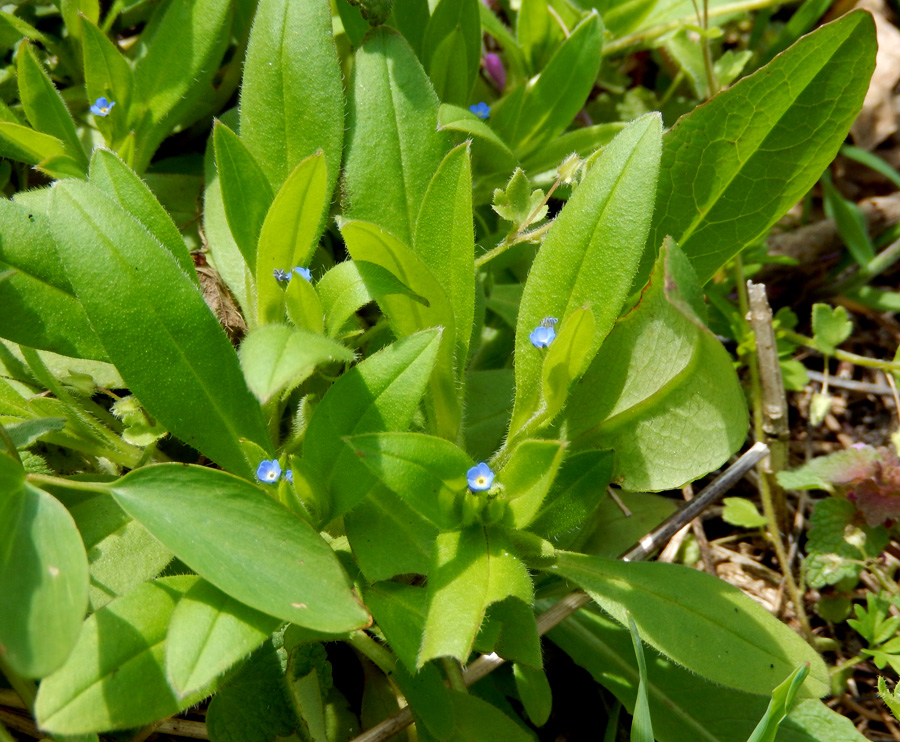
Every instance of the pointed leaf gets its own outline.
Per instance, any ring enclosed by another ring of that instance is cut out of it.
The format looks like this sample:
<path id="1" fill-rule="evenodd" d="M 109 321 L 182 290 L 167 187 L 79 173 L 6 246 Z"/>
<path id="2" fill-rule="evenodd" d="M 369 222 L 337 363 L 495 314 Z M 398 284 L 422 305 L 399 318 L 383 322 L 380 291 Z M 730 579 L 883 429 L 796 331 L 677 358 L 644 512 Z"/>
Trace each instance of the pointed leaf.
<path id="1" fill-rule="evenodd" d="M 329 198 L 335 187 L 340 166 L 344 132 L 344 105 L 341 70 L 332 33 L 331 9 L 328 0 L 260 0 L 254 19 L 244 68 L 240 109 L 240 131 L 242 137 L 277 189 L 300 162 L 320 149 L 324 152 L 328 171 L 326 192 Z"/>
<path id="2" fill-rule="evenodd" d="M 333 551 L 308 524 L 261 492 L 258 487 L 224 472 L 207 468 L 173 464 L 139 468 L 112 485 L 112 493 L 122 508 L 196 572 L 230 596 L 262 612 L 320 631 L 339 633 L 366 625 L 368 616 L 351 591 L 349 581 Z"/>
<path id="3" fill-rule="evenodd" d="M 282 623 L 281 619 L 259 612 L 228 596 L 201 578 L 193 585 L 179 602 L 172 616 L 167 635 L 166 650 L 166 674 L 174 689 L 183 696 L 203 688 L 262 643 Z"/>
<path id="4" fill-rule="evenodd" d="M 810 189 L 839 149 L 862 104 L 874 65 L 876 47 L 873 18 L 867 12 L 854 11 L 800 39 L 796 44 L 769 64 L 681 119 L 665 136 L 660 181 L 653 227 L 648 240 L 641 275 L 646 276 L 663 237 L 670 235 L 681 245 L 703 284 L 740 249 L 756 241 Z M 820 112 L 815 117 L 808 114 L 813 106 Z"/>
<path id="5" fill-rule="evenodd" d="M 30 678 L 45 677 L 62 665 L 75 645 L 87 607 L 88 565 L 83 543 L 73 520 L 63 505 L 47 493 L 24 482 L 24 470 L 4 454 L 0 454 L 0 558 L 0 593 L 7 597 L 0 602 L 0 644 L 3 648 L 4 661 L 18 674 Z"/>
<path id="6" fill-rule="evenodd" d="M 246 476 L 253 474 L 237 442 L 244 437 L 268 448 L 268 437 L 260 408 L 245 385 L 234 350 L 194 284 L 180 269 L 170 253 L 152 238 L 136 221 L 93 186 L 72 181 L 54 187 L 50 210 L 56 242 L 68 277 L 94 328 L 119 371 L 151 415 L 173 433 L 209 456 L 212 460 Z M 108 280 L 111 269 L 117 276 L 115 283 Z"/>
<path id="7" fill-rule="evenodd" d="M 62 141 L 54 136 L 36 131 L 26 126 L 2 120 L 0 124 L 0 155 L 16 161 L 36 166 L 49 160 L 65 156 L 66 150 Z"/>
<path id="8" fill-rule="evenodd" d="M 804 688 L 804 697 L 818 697 L 828 692 L 828 672 L 819 654 L 799 636 L 738 589 L 705 573 L 678 565 L 663 563 L 629 563 L 601 557 L 559 552 L 557 562 L 550 570 L 578 584 L 608 613 L 624 625 L 627 621 L 625 612 L 630 611 L 642 628 L 642 639 L 682 666 L 716 683 L 749 693 L 766 694 L 800 663 L 809 662 L 813 670 Z"/>
<path id="9" fill-rule="evenodd" d="M 554 480 L 565 453 L 566 445 L 558 441 L 528 440 L 519 444 L 513 452 L 508 462 L 498 474 L 498 478 L 504 487 L 504 495 L 509 499 L 507 513 L 507 523 L 511 528 L 522 529 L 528 527 L 536 515 Z"/>
<path id="10" fill-rule="evenodd" d="M 258 328 L 250 333 L 242 343 L 240 351 L 241 365 L 250 390 L 264 403 L 276 394 L 288 387 L 292 388 L 300 384 L 313 372 L 316 366 L 335 361 L 352 362 L 355 357 L 353 351 L 338 343 L 311 332 L 296 329 L 281 325 L 266 325 Z"/>
<path id="11" fill-rule="evenodd" d="M 179 699 L 165 680 L 164 657 L 167 626 L 175 606 L 182 596 L 198 579 L 193 576 L 176 576 L 145 583 L 91 615 L 85 622 L 77 644 L 65 665 L 41 683 L 35 707 L 35 715 L 40 728 L 53 734 L 73 735 L 138 727 L 176 713 L 196 703 L 209 693 L 207 689 Z"/>
<path id="12" fill-rule="evenodd" d="M 434 8 L 425 30 L 423 44 L 423 64 L 435 86 L 439 97 L 444 102 L 466 105 L 480 67 L 482 35 L 478 0 L 440 0 Z M 447 50 L 453 46 L 456 51 L 448 55 Z"/>
<path id="13" fill-rule="evenodd" d="M 547 317 L 555 317 L 563 326 L 575 311 L 589 303 L 594 316 L 594 336 L 586 352 L 587 358 L 592 358 L 609 332 L 630 289 L 650 223 L 660 150 L 661 122 L 657 115 L 651 113 L 630 124 L 604 150 L 554 222 L 543 243 L 526 282 L 518 316 L 515 357 L 516 395 L 511 432 L 518 430 L 537 409 L 542 382 L 543 353 L 530 342 L 529 335 Z"/>
<path id="14" fill-rule="evenodd" d="M 82 18 L 85 80 L 85 84 L 88 100 L 92 103 L 102 96 L 115 103 L 115 115 L 104 118 L 94 118 L 94 123 L 103 131 L 106 125 L 118 135 L 125 134 L 128 122 L 133 92 L 133 74 L 129 63 L 112 41 L 89 20 Z"/>
<path id="15" fill-rule="evenodd" d="M 345 513 L 360 501 L 377 481 L 344 443 L 345 436 L 369 432 L 402 431 L 407 429 L 418 407 L 435 363 L 440 342 L 440 331 L 428 330 L 411 336 L 380 351 L 341 376 L 326 393 L 310 420 L 304 441 L 304 458 L 331 494 L 332 502 L 326 521 Z"/>
<path id="16" fill-rule="evenodd" d="M 420 207 L 433 174 L 438 170 L 445 152 L 445 136 L 437 130 L 438 100 L 420 64 L 403 38 L 391 30 L 382 27 L 371 31 L 356 54 L 349 100 L 349 129 L 344 177 L 345 195 L 349 207 L 344 211 L 349 218 L 373 222 L 389 231 L 405 244 L 411 244 Z"/>

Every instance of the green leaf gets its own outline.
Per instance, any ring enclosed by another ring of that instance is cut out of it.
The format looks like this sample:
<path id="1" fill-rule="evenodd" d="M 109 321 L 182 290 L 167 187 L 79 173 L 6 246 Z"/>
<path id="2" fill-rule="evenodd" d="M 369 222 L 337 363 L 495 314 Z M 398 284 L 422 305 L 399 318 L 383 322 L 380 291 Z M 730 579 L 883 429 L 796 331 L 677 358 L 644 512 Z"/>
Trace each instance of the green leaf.
<path id="1" fill-rule="evenodd" d="M 170 251 L 184 273 L 198 285 L 193 259 L 177 226 L 145 182 L 115 154 L 107 150 L 97 148 L 91 158 L 89 183 L 112 199 L 122 208 L 131 215 L 155 238 Z"/>
<path id="2" fill-rule="evenodd" d="M 261 402 L 265 403 L 275 395 L 288 388 L 294 388 L 311 375 L 317 366 L 336 361 L 352 362 L 355 357 L 353 351 L 334 341 L 308 331 L 296 329 L 283 325 L 267 325 L 250 332 L 243 342 L 240 349 L 241 366 L 250 389 Z"/>
<path id="3" fill-rule="evenodd" d="M 654 732 L 660 742 L 682 742 L 695 739 L 707 742 L 745 742 L 766 708 L 766 697 L 738 692 L 709 682 L 661 657 L 655 657 L 648 664 L 650 710 L 654 723 Z M 596 681 L 608 689 L 630 710 L 634 707 L 638 678 L 633 646 L 627 630 L 600 614 L 599 609 L 588 606 L 549 632 L 548 637 L 561 648 L 579 665 L 588 670 Z M 817 699 L 800 702 L 784 722 L 777 738 L 780 742 L 863 742 L 863 737 L 858 733 L 850 720 L 832 711 Z"/>
<path id="4" fill-rule="evenodd" d="M 437 130 L 438 99 L 415 55 L 401 36 L 385 27 L 371 30 L 355 56 L 349 101 L 349 127 L 344 177 L 345 213 L 348 218 L 373 222 L 389 231 L 405 244 L 411 244 L 420 207 L 433 174 L 438 170 L 445 153 L 445 136 Z"/>
<path id="5" fill-rule="evenodd" d="M 350 260 L 338 264 L 328 271 L 317 284 L 317 289 L 325 314 L 325 330 L 328 335 L 335 336 L 341 331 L 356 311 L 369 303 L 389 294 L 401 294 L 406 295 L 425 306 L 429 305 L 428 300 L 414 293 L 390 271 L 373 262 Z"/>
<path id="6" fill-rule="evenodd" d="M 476 460 L 487 460 L 499 447 L 508 427 L 513 389 L 513 369 L 506 368 L 472 371 L 467 372 L 464 434 L 467 449 Z"/>
<path id="7" fill-rule="evenodd" d="M 724 507 L 722 517 L 729 524 L 745 528 L 757 528 L 764 527 L 767 522 L 766 517 L 759 513 L 755 505 L 744 497 L 730 497 L 723 500 Z"/>
<path id="8" fill-rule="evenodd" d="M 681 119 L 665 136 L 653 228 L 648 238 L 641 276 L 647 275 L 662 238 L 669 235 L 681 245 L 703 284 L 737 252 L 768 232 L 769 228 L 812 187 L 828 163 L 834 158 L 862 104 L 874 64 L 875 46 L 874 24 L 869 13 L 852 12 L 806 36 L 772 62 Z M 810 107 L 819 107 L 824 99 L 830 106 L 815 117 L 809 116 Z"/>
<path id="9" fill-rule="evenodd" d="M 41 682 L 35 707 L 35 715 L 40 728 L 53 734 L 72 735 L 138 727 L 174 714 L 196 703 L 209 693 L 209 688 L 179 699 L 164 678 L 164 658 L 167 627 L 174 608 L 182 596 L 198 579 L 193 576 L 176 576 L 145 583 L 96 612 L 85 621 L 76 645 L 65 664 L 55 673 Z"/>
<path id="10" fill-rule="evenodd" d="M 633 712 L 633 718 L 630 738 L 632 742 L 654 742 L 648 695 L 648 676 L 642 641 L 633 618 L 630 613 L 626 611 L 627 619 L 636 657 L 639 676 L 639 680 L 636 699 Z"/>
<path id="11" fill-rule="evenodd" d="M 466 472 L 475 464 L 463 451 L 450 442 L 443 439 L 416 433 L 375 433 L 348 437 L 346 441 L 356 455 L 383 484 L 396 494 L 414 510 L 443 531 L 458 528 L 461 521 L 461 500 L 466 488 Z"/>
<path id="12" fill-rule="evenodd" d="M 139 468 L 112 485 L 112 493 L 122 508 L 196 572 L 230 596 L 258 610 L 303 626 L 333 634 L 365 626 L 369 616 L 350 591 L 350 584 L 333 551 L 310 526 L 260 491 L 258 487 L 224 472 L 206 468 L 174 464 Z"/>
<path id="13" fill-rule="evenodd" d="M 616 325 L 573 394 L 566 412 L 573 448 L 614 448 L 617 456 L 616 480 L 630 490 L 655 491 L 678 487 L 720 466 L 744 442 L 747 426 L 746 400 L 733 369 L 732 359 L 696 313 L 703 310 L 699 285 L 687 260 L 674 244 L 668 242 L 661 252 L 659 262 L 639 304 Z M 673 443 L 672 429 L 678 429 L 677 444 Z"/>
<path id="14" fill-rule="evenodd" d="M 570 388 L 578 381 L 587 369 L 593 357 L 592 344 L 595 334 L 595 324 L 593 312 L 590 308 L 582 308 L 574 311 L 555 337 L 547 351 L 542 370 L 542 402 L 539 413 L 545 420 L 551 420 L 562 410 L 568 397 Z"/>
<path id="15" fill-rule="evenodd" d="M 511 222 L 512 228 L 518 229 L 529 224 L 536 224 L 546 216 L 548 209 L 546 205 L 541 205 L 544 200 L 545 194 L 539 189 L 532 190 L 525 172 L 520 168 L 516 168 L 505 189 L 494 189 L 492 208 L 503 220 Z"/>
<path id="16" fill-rule="evenodd" d="M 166 674 L 171 684 L 180 696 L 188 695 L 206 686 L 262 643 L 281 624 L 281 620 L 255 610 L 228 596 L 204 580 L 198 580 L 179 602 L 172 616 L 166 643 Z"/>
<path id="17" fill-rule="evenodd" d="M 324 331 L 324 311 L 316 289 L 312 284 L 311 280 L 307 280 L 296 272 L 290 272 L 289 281 L 283 292 L 285 308 L 290 321 L 299 329 L 309 331 L 318 335 L 322 335 Z M 272 275 L 267 279 L 263 277 L 263 281 L 269 280 L 276 284 L 275 277 Z"/>
<path id="18" fill-rule="evenodd" d="M 550 570 L 578 584 L 608 613 L 623 625 L 628 621 L 624 613 L 629 610 L 642 627 L 644 641 L 690 671 L 719 684 L 749 693 L 766 694 L 801 662 L 810 662 L 812 674 L 804 687 L 804 697 L 818 698 L 828 692 L 828 674 L 822 658 L 799 636 L 738 589 L 707 574 L 678 565 L 663 563 L 629 563 L 601 557 L 559 552 L 556 564 Z"/>
<path id="19" fill-rule="evenodd" d="M 508 498 L 506 524 L 513 528 L 520 529 L 528 527 L 537 515 L 555 477 L 565 454 L 566 444 L 559 441 L 527 440 L 519 444 L 513 452 L 508 462 L 498 473 L 498 480 L 504 485 L 504 496 Z"/>
<path id="20" fill-rule="evenodd" d="M 427 606 L 427 593 L 425 588 L 384 581 L 374 584 L 364 589 L 363 597 L 379 627 L 384 633 L 394 653 L 410 672 L 416 672 L 416 662 L 425 621 Z"/>
<path id="21" fill-rule="evenodd" d="M 452 150 L 444 159 L 431 181 L 420 209 L 415 231 L 414 250 L 441 284 L 450 300 L 455 327 L 470 328 L 474 320 L 475 288 L 474 245 L 474 229 L 472 221 L 472 183 L 470 159 L 467 145 L 460 145 Z M 457 356 L 459 367 L 463 365 L 468 351 L 469 333 L 462 332 L 457 335 Z"/>
<path id="22" fill-rule="evenodd" d="M 228 31 L 232 21 L 233 3 L 228 0 L 172 0 L 159 11 L 140 40 L 146 47 L 146 53 L 137 60 L 134 69 L 134 87 L 135 103 L 143 113 L 136 127 L 137 150 L 134 167 L 139 173 L 145 169 L 160 142 L 183 117 L 189 117 L 198 104 L 199 97 L 209 89 L 231 37 Z"/>
<path id="23" fill-rule="evenodd" d="M 41 438 L 48 433 L 62 430 L 65 426 L 66 422 L 65 418 L 55 417 L 47 417 L 28 420 L 20 423 L 6 424 L 5 428 L 16 449 L 23 449 Z"/>
<path id="24" fill-rule="evenodd" d="M 810 669 L 808 665 L 799 665 L 787 679 L 774 689 L 771 700 L 764 716 L 752 735 L 748 738 L 748 742 L 775 742 L 777 732 L 794 703 L 795 698 Z"/>
<path id="25" fill-rule="evenodd" d="M 260 0 L 251 31 L 243 77 L 240 106 L 240 133 L 276 190 L 301 161 L 321 149 L 324 153 L 328 172 L 326 192 L 329 196 L 334 191 L 340 167 L 344 133 L 344 102 L 341 71 L 333 37 L 330 4 L 327 0 L 309 0 L 297 3 L 292 0 Z"/>
<path id="26" fill-rule="evenodd" d="M 0 554 L 0 591 L 6 598 L 0 602 L 0 643 L 4 650 L 4 660 L 15 673 L 30 678 L 42 678 L 59 668 L 70 654 L 79 635 L 88 600 L 88 565 L 82 541 L 74 521 L 62 504 L 45 492 L 24 482 L 24 470 L 5 454 L 0 454 Z"/>
<path id="27" fill-rule="evenodd" d="M 440 129 L 460 133 L 467 138 L 472 138 L 473 157 L 477 165 L 481 164 L 486 171 L 506 172 L 517 167 L 518 159 L 506 143 L 494 131 L 489 125 L 466 108 L 444 103 L 440 107 L 438 113 L 438 121 Z"/>
<path id="28" fill-rule="evenodd" d="M 869 236 L 866 219 L 861 209 L 854 203 L 844 198 L 835 187 L 827 170 L 821 180 L 824 192 L 824 203 L 826 216 L 834 221 L 842 240 L 853 258 L 861 268 L 866 268 L 875 257 L 875 249 Z"/>
<path id="29" fill-rule="evenodd" d="M 411 297 L 403 295 L 383 295 L 378 302 L 389 319 L 397 337 L 404 337 L 421 330 L 436 327 L 443 328 L 439 361 L 430 384 L 429 415 L 438 434 L 451 440 L 455 439 L 461 419 L 460 403 L 457 394 L 454 358 L 454 336 L 455 320 L 449 299 L 434 275 L 418 256 L 393 236 L 374 224 L 357 221 L 346 221 L 340 225 L 347 249 L 354 260 L 375 263 L 395 275 L 417 295 L 428 298 L 429 303 L 426 307 Z"/>
<path id="30" fill-rule="evenodd" d="M 616 122 L 578 128 L 559 135 L 523 160 L 522 167 L 532 175 L 532 181 L 543 186 L 546 180 L 548 188 L 556 179 L 558 166 L 573 152 L 585 159 L 608 144 L 627 124 Z"/>
<path id="31" fill-rule="evenodd" d="M 5 308 L 0 314 L 0 337 L 31 347 L 53 351 L 67 356 L 103 360 L 108 358 L 105 350 L 90 324 L 83 308 L 74 295 L 74 291 L 66 276 L 50 231 L 50 222 L 44 213 L 3 198 L 0 202 L 0 262 L 17 272 L 0 283 L 0 303 Z"/>
<path id="32" fill-rule="evenodd" d="M 0 155 L 19 162 L 37 166 L 49 160 L 53 160 L 66 155 L 64 143 L 56 137 L 36 131 L 26 126 L 2 120 L 0 124 Z M 77 166 L 76 161 L 71 162 Z"/>
<path id="33" fill-rule="evenodd" d="M 549 718 L 552 708 L 551 686 L 543 669 L 536 669 L 516 662 L 513 666 L 513 674 L 517 691 L 530 721 L 536 726 L 543 726 Z"/>
<path id="34" fill-rule="evenodd" d="M 532 86 L 526 88 L 521 106 L 498 106 L 493 117 L 493 126 L 521 157 L 530 154 L 564 131 L 584 105 L 593 86 L 600 68 L 603 39 L 603 24 L 598 14 L 594 10 L 580 22 L 557 50 Z"/>
<path id="35" fill-rule="evenodd" d="M 453 730 L 447 739 L 474 740 L 504 740 L 504 742 L 533 742 L 534 736 L 495 706 L 474 695 L 451 691 L 447 695 L 454 725 Z"/>
<path id="36" fill-rule="evenodd" d="M 169 252 L 155 241 L 136 221 L 95 188 L 83 183 L 69 182 L 54 187 L 50 210 L 56 242 L 67 274 L 93 326 L 114 363 L 144 406 L 164 427 L 223 466 L 247 476 L 253 474 L 237 442 L 244 437 L 268 448 L 268 436 L 259 406 L 246 387 L 234 350 L 194 284 L 179 268 Z M 110 270 L 117 274 L 115 283 L 108 280 Z"/>
<path id="37" fill-rule="evenodd" d="M 102 131 L 114 132 L 116 140 L 126 133 L 130 114 L 134 83 L 131 66 L 113 42 L 89 20 L 82 18 L 85 85 L 88 100 L 92 103 L 100 97 L 105 97 L 116 104 L 108 117 L 94 117 L 94 123 Z"/>
<path id="38" fill-rule="evenodd" d="M 511 432 L 519 430 L 538 408 L 542 384 L 543 353 L 532 345 L 529 335 L 545 317 L 555 317 L 563 328 L 572 314 L 586 305 L 590 306 L 594 319 L 594 335 L 584 355 L 588 359 L 593 358 L 612 326 L 630 289 L 650 222 L 660 149 L 661 121 L 657 115 L 651 114 L 637 120 L 621 132 L 604 150 L 554 222 L 543 242 L 526 282 L 518 316 L 515 357 L 516 395 Z"/>
<path id="39" fill-rule="evenodd" d="M 326 522 L 346 512 L 361 501 L 375 484 L 375 478 L 344 444 L 345 436 L 371 432 L 402 431 L 407 429 L 418 407 L 435 363 L 440 342 L 440 330 L 429 330 L 409 336 L 373 355 L 341 376 L 326 393 L 310 420 L 304 440 L 304 458 L 331 496 L 331 508 L 322 519 Z"/>
<path id="40" fill-rule="evenodd" d="M 466 662 L 487 607 L 512 595 L 530 605 L 532 601 L 532 585 L 528 570 L 512 553 L 507 538 L 502 530 L 494 528 L 489 529 L 476 525 L 463 530 L 438 534 L 435 542 L 433 566 L 429 571 L 428 593 L 429 601 L 423 637 L 417 661 L 419 667 L 435 657 L 449 656 Z"/>
<path id="41" fill-rule="evenodd" d="M 564 32 L 556 18 L 550 14 L 548 0 L 523 0 L 516 18 L 516 38 L 530 64 L 530 71 L 535 72 L 542 70 L 553 53 L 565 38 Z"/>
<path id="42" fill-rule="evenodd" d="M 294 267 L 307 267 L 316 247 L 325 213 L 330 201 L 330 194 L 327 190 L 327 170 L 325 156 L 320 153 L 306 158 L 297 165 L 280 188 L 268 210 L 260 232 L 255 265 L 259 308 L 258 313 L 261 322 L 280 322 L 283 318 L 283 292 L 273 277 L 273 270 L 280 269 L 290 272 Z"/>
<path id="43" fill-rule="evenodd" d="M 613 457 L 611 451 L 585 451 L 568 458 L 562 465 L 549 491 L 529 526 L 529 530 L 544 537 L 555 537 L 573 530 L 586 521 L 606 495 L 606 490 L 612 475 Z"/>
<path id="44" fill-rule="evenodd" d="M 74 122 L 59 93 L 32 51 L 31 44 L 26 41 L 20 46 L 17 62 L 17 68 L 19 95 L 29 123 L 38 131 L 55 137 L 61 141 L 67 154 L 79 163 L 82 174 L 87 164 L 87 157 L 77 134 Z"/>
<path id="45" fill-rule="evenodd" d="M 214 127 L 213 139 L 215 148 L 217 171 L 226 216 L 230 230 L 248 265 L 255 266 L 257 261 L 257 241 L 274 196 L 267 176 L 243 141 L 225 125 L 217 121 Z"/>
<path id="46" fill-rule="evenodd" d="M 844 307 L 838 306 L 833 308 L 826 304 L 817 303 L 812 306 L 812 323 L 814 340 L 825 355 L 833 355 L 837 346 L 844 342 L 852 332 L 853 326 Z"/>
<path id="47" fill-rule="evenodd" d="M 438 96 L 442 101 L 459 105 L 466 105 L 480 67 L 481 45 L 482 38 L 479 8 L 479 0 L 440 0 L 434 8 L 425 30 L 423 44 L 423 64 L 435 86 Z"/>

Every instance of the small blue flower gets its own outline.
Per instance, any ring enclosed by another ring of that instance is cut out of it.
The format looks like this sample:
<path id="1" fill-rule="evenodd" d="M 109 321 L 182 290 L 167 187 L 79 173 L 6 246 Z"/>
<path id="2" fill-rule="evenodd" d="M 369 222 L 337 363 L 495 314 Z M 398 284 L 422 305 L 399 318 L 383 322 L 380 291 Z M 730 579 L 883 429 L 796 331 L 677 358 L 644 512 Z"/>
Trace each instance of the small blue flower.
<path id="1" fill-rule="evenodd" d="M 556 332 L 554 326 L 558 323 L 558 319 L 553 317 L 545 317 L 539 326 L 530 333 L 529 338 L 533 345 L 537 348 L 546 348 L 552 343 L 556 336 Z"/>
<path id="2" fill-rule="evenodd" d="M 274 269 L 273 275 L 276 280 L 280 282 L 286 282 L 290 280 L 290 275 L 287 271 L 280 269 Z"/>
<path id="3" fill-rule="evenodd" d="M 103 117 L 108 116 L 116 101 L 110 101 L 103 97 L 99 97 L 89 109 L 95 115 Z"/>
<path id="4" fill-rule="evenodd" d="M 271 460 L 263 460 L 257 468 L 256 475 L 259 480 L 264 483 L 273 483 L 277 481 L 281 475 L 282 471 L 277 459 Z"/>
<path id="5" fill-rule="evenodd" d="M 311 273 L 309 269 L 301 267 L 297 267 L 293 269 L 293 273 L 296 273 L 302 277 L 309 282 L 311 282 Z"/>
<path id="6" fill-rule="evenodd" d="M 469 489 L 475 492 L 488 490 L 492 486 L 495 474 L 485 462 L 481 462 L 467 471 L 467 480 Z"/>
<path id="7" fill-rule="evenodd" d="M 484 120 L 488 118 L 490 114 L 490 107 L 486 103 L 482 101 L 469 107 L 470 112 L 471 112 L 479 118 Z"/>
<path id="8" fill-rule="evenodd" d="M 284 477 L 289 483 L 293 484 L 293 473 L 290 469 L 285 472 Z"/>

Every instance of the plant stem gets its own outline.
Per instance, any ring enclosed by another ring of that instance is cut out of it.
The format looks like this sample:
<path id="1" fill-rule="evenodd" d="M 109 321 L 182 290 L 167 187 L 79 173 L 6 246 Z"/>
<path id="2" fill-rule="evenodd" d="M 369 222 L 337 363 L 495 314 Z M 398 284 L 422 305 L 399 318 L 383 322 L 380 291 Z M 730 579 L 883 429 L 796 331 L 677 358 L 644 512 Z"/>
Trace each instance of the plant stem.
<path id="1" fill-rule="evenodd" d="M 26 474 L 26 479 L 30 484 L 55 486 L 72 490 L 104 494 L 109 494 L 110 488 L 107 483 L 99 482 L 86 482 L 48 475 L 35 473 Z"/>
<path id="2" fill-rule="evenodd" d="M 831 354 L 835 359 L 846 361 L 856 365 L 870 368 L 874 368 L 894 373 L 900 371 L 900 363 L 870 358 L 843 351 L 837 349 Z M 781 336 L 796 343 L 817 351 L 821 353 L 821 351 L 812 338 L 803 335 L 789 330 L 780 330 Z"/>
<path id="3" fill-rule="evenodd" d="M 350 633 L 345 641 L 380 668 L 386 675 L 390 675 L 396 671 L 396 657 L 387 649 L 362 630 L 358 630 Z"/>
<path id="4" fill-rule="evenodd" d="M 862 655 L 856 655 L 856 656 L 840 664 L 829 669 L 829 674 L 833 677 L 846 670 L 851 668 L 855 665 L 868 659 Z"/>
<path id="5" fill-rule="evenodd" d="M 12 669 L 6 661 L 0 655 L 0 673 L 5 676 L 11 686 L 20 697 L 29 711 L 33 713 L 34 705 L 36 697 L 36 686 L 35 681 L 22 677 Z"/>
<path id="6" fill-rule="evenodd" d="M 445 657 L 440 659 L 443 667 L 449 684 L 452 689 L 463 693 L 467 693 L 467 684 L 464 678 L 459 662 L 451 657 Z"/>

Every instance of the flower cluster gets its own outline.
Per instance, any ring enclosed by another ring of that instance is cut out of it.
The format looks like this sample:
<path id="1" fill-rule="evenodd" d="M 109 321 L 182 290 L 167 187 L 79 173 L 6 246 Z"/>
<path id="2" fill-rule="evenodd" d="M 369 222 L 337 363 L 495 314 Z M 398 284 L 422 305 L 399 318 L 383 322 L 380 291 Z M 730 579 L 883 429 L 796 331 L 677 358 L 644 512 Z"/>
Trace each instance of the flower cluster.
<path id="1" fill-rule="evenodd" d="M 485 491 L 490 489 L 494 480 L 495 474 L 485 462 L 481 462 L 467 471 L 467 482 L 470 490 L 474 492 Z"/>
<path id="2" fill-rule="evenodd" d="M 529 339 L 536 348 L 546 348 L 552 343 L 556 336 L 555 326 L 558 322 L 558 319 L 553 317 L 545 317 L 539 326 L 532 331 L 529 335 Z"/>
<path id="3" fill-rule="evenodd" d="M 468 108 L 474 115 L 483 120 L 488 118 L 490 114 L 490 107 L 484 102 L 480 102 L 477 104 L 472 105 Z"/>
<path id="4" fill-rule="evenodd" d="M 110 101 L 104 97 L 100 97 L 90 106 L 90 110 L 94 115 L 104 117 L 108 115 L 115 104 L 115 101 Z"/>
<path id="5" fill-rule="evenodd" d="M 276 269 L 273 271 L 273 275 L 276 280 L 280 282 L 288 282 L 294 273 L 299 275 L 309 282 L 311 282 L 311 273 L 308 268 L 296 267 L 289 271 L 280 269 Z"/>
<path id="6" fill-rule="evenodd" d="M 271 460 L 264 460 L 259 464 L 256 472 L 256 476 L 259 481 L 265 483 L 276 483 L 282 474 L 282 470 L 276 458 Z M 293 473 L 290 469 L 284 472 L 284 479 L 290 483 L 293 483 Z"/>

